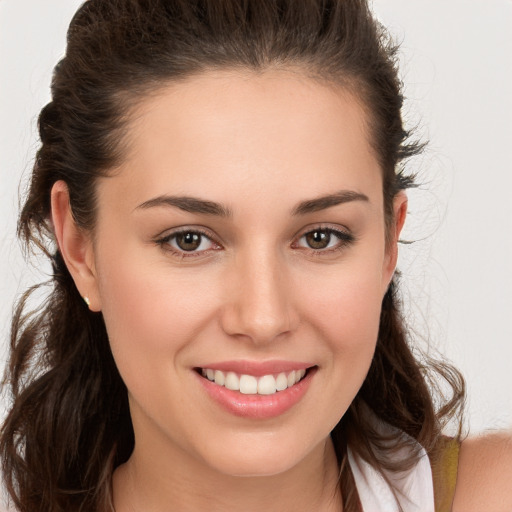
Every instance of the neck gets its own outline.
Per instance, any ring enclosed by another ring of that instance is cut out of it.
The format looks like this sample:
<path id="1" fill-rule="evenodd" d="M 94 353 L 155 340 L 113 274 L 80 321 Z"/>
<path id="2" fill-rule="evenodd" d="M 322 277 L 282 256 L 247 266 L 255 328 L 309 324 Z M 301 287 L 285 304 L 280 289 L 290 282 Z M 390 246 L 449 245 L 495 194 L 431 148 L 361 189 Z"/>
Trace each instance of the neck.
<path id="1" fill-rule="evenodd" d="M 338 480 L 338 468 L 332 441 L 328 438 L 314 449 L 308 456 L 297 465 L 282 473 L 270 476 L 240 477 L 223 474 L 191 457 L 160 457 L 154 457 L 136 446 L 130 459 L 115 471 L 113 482 L 115 512 L 168 512 L 174 510 L 182 512 L 195 512 L 201 510 L 220 512 L 228 510 L 243 510 L 247 512 L 293 512 L 308 512 L 315 510 L 322 512 L 341 512 L 342 508 Z"/>

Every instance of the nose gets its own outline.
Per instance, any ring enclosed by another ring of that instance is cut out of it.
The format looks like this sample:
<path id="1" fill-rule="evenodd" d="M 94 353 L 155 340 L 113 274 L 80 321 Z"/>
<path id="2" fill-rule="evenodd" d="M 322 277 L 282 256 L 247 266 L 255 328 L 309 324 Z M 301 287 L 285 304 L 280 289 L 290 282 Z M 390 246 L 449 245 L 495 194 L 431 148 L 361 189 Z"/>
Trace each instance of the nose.
<path id="1" fill-rule="evenodd" d="M 222 328 L 227 334 L 249 339 L 256 344 L 265 344 L 271 342 L 295 329 L 299 320 L 297 312 L 293 304 L 293 291 L 286 267 L 276 256 L 260 253 L 243 258 L 237 258 L 229 270 L 229 274 L 226 299 L 221 318 Z"/>

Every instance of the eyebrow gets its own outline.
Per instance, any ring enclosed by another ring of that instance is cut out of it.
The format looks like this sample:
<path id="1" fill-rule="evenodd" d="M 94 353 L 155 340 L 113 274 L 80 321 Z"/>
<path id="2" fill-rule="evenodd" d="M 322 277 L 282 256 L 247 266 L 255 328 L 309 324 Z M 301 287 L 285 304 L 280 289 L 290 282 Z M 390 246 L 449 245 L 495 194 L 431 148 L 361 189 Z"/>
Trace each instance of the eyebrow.
<path id="1" fill-rule="evenodd" d="M 186 212 L 224 217 L 232 217 L 232 212 L 230 208 L 219 203 L 194 197 L 186 196 L 177 196 L 163 195 L 151 199 L 139 205 L 136 209 L 148 209 L 156 207 L 176 207 Z M 345 203 L 356 201 L 360 201 L 369 202 L 369 198 L 364 194 L 348 190 L 343 190 L 338 192 L 313 199 L 300 202 L 292 211 L 292 216 L 304 215 L 322 210 Z"/>
<path id="2" fill-rule="evenodd" d="M 348 190 L 343 190 L 332 194 L 322 196 L 311 200 L 307 200 L 300 203 L 292 210 L 292 215 L 303 215 L 323 210 L 334 206 L 355 201 L 369 202 L 369 198 L 364 194 Z"/>
<path id="3" fill-rule="evenodd" d="M 215 202 L 187 196 L 176 196 L 162 195 L 149 200 L 140 205 L 135 209 L 150 209 L 148 208 L 167 206 L 176 207 L 182 210 L 192 213 L 211 215 L 223 217 L 228 217 L 232 216 L 231 210 L 227 207 Z"/>

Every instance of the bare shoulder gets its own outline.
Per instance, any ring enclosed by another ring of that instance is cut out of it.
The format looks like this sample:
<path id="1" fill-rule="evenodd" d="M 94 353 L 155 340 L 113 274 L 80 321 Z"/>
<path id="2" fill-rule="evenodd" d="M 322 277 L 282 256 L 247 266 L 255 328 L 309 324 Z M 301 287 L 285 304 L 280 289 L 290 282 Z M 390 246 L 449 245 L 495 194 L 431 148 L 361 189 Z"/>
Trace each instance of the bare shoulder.
<path id="1" fill-rule="evenodd" d="M 459 458 L 459 467 L 453 508 L 453 512 L 480 512 L 484 510 L 488 512 L 512 512 L 512 432 L 502 432 L 482 435 L 478 437 L 466 439 L 461 446 Z"/>

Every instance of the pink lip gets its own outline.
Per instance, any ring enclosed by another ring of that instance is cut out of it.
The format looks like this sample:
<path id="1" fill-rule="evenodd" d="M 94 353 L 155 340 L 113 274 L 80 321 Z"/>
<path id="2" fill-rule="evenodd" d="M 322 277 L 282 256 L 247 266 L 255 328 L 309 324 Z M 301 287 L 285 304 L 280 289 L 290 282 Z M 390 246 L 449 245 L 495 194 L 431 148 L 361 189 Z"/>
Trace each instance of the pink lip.
<path id="1" fill-rule="evenodd" d="M 273 374 L 277 374 L 282 372 L 286 373 L 294 370 L 298 370 L 310 368 L 315 365 L 311 363 L 286 361 L 280 360 L 273 360 L 262 362 L 248 361 L 226 361 L 202 365 L 201 364 L 200 368 L 224 371 L 225 373 L 230 371 L 239 374 L 245 374 L 252 375 L 256 377 Z"/>
<path id="2" fill-rule="evenodd" d="M 247 395 L 243 394 L 238 391 L 234 391 L 218 385 L 201 376 L 199 373 L 195 372 L 196 376 L 203 388 L 214 401 L 227 411 L 233 415 L 250 419 L 268 419 L 273 418 L 285 413 L 300 401 L 306 393 L 318 368 L 314 367 L 309 369 L 304 378 L 299 382 L 293 386 L 284 390 L 271 395 Z M 263 375 L 276 373 L 266 368 L 266 373 L 260 373 Z M 239 373 L 248 373 L 254 375 L 254 373 L 245 371 Z M 232 366 L 230 366 L 231 371 L 235 371 Z M 292 370 L 298 367 L 293 365 Z M 222 369 L 218 367 L 214 369 Z"/>

